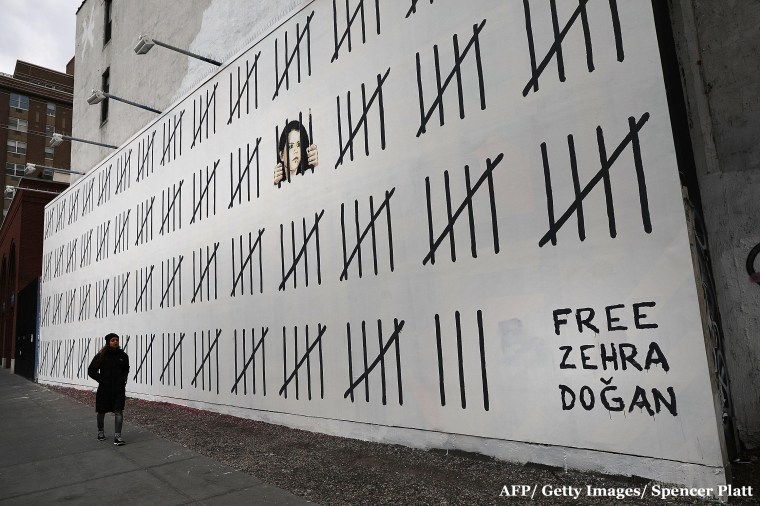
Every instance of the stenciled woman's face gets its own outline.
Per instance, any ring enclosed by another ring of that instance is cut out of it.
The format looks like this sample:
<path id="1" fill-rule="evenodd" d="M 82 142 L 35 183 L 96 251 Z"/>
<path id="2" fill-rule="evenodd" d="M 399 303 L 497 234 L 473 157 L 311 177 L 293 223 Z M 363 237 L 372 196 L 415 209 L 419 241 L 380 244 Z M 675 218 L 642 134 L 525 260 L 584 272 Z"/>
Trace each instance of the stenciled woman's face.
<path id="1" fill-rule="evenodd" d="M 297 172 L 301 159 L 301 138 L 299 130 L 292 130 L 288 133 L 287 146 L 283 153 L 281 153 L 281 159 L 283 164 L 286 168 L 289 167 L 291 174 L 295 174 Z M 289 161 L 286 157 L 285 152 L 287 152 L 289 157 Z"/>

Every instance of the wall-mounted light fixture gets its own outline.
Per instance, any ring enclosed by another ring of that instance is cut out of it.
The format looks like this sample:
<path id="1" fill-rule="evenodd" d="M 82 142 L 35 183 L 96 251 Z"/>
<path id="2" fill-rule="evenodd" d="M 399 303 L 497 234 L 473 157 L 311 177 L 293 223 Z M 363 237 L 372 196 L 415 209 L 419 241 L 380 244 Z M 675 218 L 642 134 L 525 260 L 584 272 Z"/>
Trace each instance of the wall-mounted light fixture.
<path id="1" fill-rule="evenodd" d="M 163 47 L 217 66 L 223 65 L 217 61 L 170 45 L 141 34 L 134 49 L 134 52 L 139 55 L 147 54 L 154 45 L 157 45 Z"/>
<path id="2" fill-rule="evenodd" d="M 36 193 L 40 193 L 56 195 L 60 195 L 60 192 L 41 190 L 33 188 L 6 185 L 5 190 L 5 199 L 12 199 L 17 191 L 28 191 Z"/>
<path id="3" fill-rule="evenodd" d="M 113 145 L 82 139 L 64 135 L 59 133 L 53 133 L 51 137 L 50 144 L 49 142 L 50 147 L 56 147 L 66 140 L 79 142 L 86 143 L 109 148 L 114 149 L 118 149 L 118 147 Z"/>
<path id="4" fill-rule="evenodd" d="M 25 176 L 31 176 L 38 171 L 45 172 L 55 172 L 69 174 L 85 175 L 85 173 L 69 169 L 56 168 L 54 167 L 31 163 L 27 163 L 26 167 L 24 172 Z"/>
<path id="5" fill-rule="evenodd" d="M 161 114 L 162 111 L 113 95 L 102 91 L 93 89 L 91 94 L 87 100 L 88 104 L 93 105 L 97 104 L 108 98 L 118 101 L 146 110 L 159 114 Z"/>

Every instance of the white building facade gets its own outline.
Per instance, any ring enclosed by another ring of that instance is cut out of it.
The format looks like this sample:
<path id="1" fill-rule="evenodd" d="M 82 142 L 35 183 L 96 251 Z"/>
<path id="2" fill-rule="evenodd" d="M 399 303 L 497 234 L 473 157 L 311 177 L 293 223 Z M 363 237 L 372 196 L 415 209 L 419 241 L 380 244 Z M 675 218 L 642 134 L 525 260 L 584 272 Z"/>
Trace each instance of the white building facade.
<path id="1" fill-rule="evenodd" d="M 729 396 L 727 373 L 753 384 L 745 361 L 756 361 L 756 345 L 738 358 L 730 344 L 744 342 L 735 324 L 711 333 L 711 274 L 699 271 L 693 228 L 684 216 L 677 118 L 669 114 L 661 30 L 663 17 L 649 5 L 606 3 L 561 7 L 555 14 L 541 2 L 505 4 L 483 0 L 464 7 L 424 2 L 292 2 L 193 2 L 86 2 L 78 11 L 73 136 L 121 146 L 115 152 L 83 144 L 72 146 L 72 168 L 92 171 L 49 208 L 45 249 L 51 268 L 44 279 L 39 381 L 92 387 L 72 366 L 90 359 L 106 331 L 123 333 L 133 365 L 130 395 L 166 400 L 327 433 L 427 447 L 461 448 L 520 462 L 530 461 L 704 485 L 724 483 L 736 427 L 744 444 L 755 446 L 757 410 L 750 395 Z M 282 155 L 281 134 L 295 120 L 301 127 L 299 143 L 317 147 L 318 162 L 293 171 L 293 179 L 274 185 L 275 165 L 301 162 Z M 220 68 L 158 48 L 138 57 L 132 49 L 141 33 L 223 62 Z M 110 100 L 107 108 L 86 105 L 91 88 L 105 88 L 111 94 L 160 109 L 159 115 Z M 68 255 L 70 267 L 55 271 L 57 254 Z M 718 289 L 722 309 L 737 294 Z M 714 201 L 697 169 L 703 201 Z M 715 278 L 725 274 L 725 263 L 712 263 Z"/>

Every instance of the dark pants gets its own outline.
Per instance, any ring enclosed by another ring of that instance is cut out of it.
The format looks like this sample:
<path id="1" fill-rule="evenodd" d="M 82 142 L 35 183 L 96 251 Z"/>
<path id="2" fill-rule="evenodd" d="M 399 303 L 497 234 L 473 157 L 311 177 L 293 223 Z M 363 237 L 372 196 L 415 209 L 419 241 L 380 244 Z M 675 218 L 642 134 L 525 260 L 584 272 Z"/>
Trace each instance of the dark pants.
<path id="1" fill-rule="evenodd" d="M 120 434 L 122 430 L 123 418 L 123 411 L 115 411 L 115 428 L 114 430 L 115 434 Z M 104 431 L 104 424 L 105 412 L 97 412 L 97 427 L 98 431 Z"/>

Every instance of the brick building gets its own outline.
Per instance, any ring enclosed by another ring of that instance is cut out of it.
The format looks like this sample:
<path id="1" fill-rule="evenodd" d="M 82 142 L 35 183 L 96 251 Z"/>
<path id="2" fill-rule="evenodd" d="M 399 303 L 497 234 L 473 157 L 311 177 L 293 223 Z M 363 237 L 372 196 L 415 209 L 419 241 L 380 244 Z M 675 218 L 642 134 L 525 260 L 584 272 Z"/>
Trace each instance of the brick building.
<path id="1" fill-rule="evenodd" d="M 55 148 L 49 147 L 49 139 L 53 133 L 71 134 L 72 120 L 72 112 L 74 59 L 72 58 L 64 73 L 17 60 L 13 75 L 0 73 L 0 145 L 5 146 L 0 152 L 0 164 L 5 167 L 5 176 L 3 180 L 3 191 L 8 186 L 16 186 L 23 174 L 27 162 L 66 169 L 70 168 L 71 148 L 69 140 Z M 68 180 L 68 176 L 49 173 L 42 173 L 43 178 Z M 7 214 L 11 199 L 4 198 L 3 215 Z"/>
<path id="2" fill-rule="evenodd" d="M 34 368 L 34 341 L 36 337 L 38 282 L 42 272 L 42 253 L 45 205 L 67 187 L 68 183 L 34 178 L 22 177 L 13 182 L 16 189 L 9 203 L 7 214 L 0 230 L 0 367 L 11 368 L 15 372 L 32 379 Z"/>
<path id="3" fill-rule="evenodd" d="M 36 331 L 38 280 L 41 274 L 44 213 L 45 205 L 68 186 L 68 174 L 38 169 L 34 178 L 25 176 L 26 163 L 31 163 L 63 169 L 70 169 L 71 150 L 69 140 L 54 148 L 48 145 L 53 132 L 70 136 L 72 123 L 72 103 L 74 58 L 63 73 L 18 60 L 13 75 L 0 73 L 0 144 L 6 148 L 0 151 L 0 164 L 6 167 L 2 190 L 4 195 L 3 220 L 0 230 L 0 366 L 14 369 L 19 373 L 31 378 L 34 367 L 34 342 Z"/>

